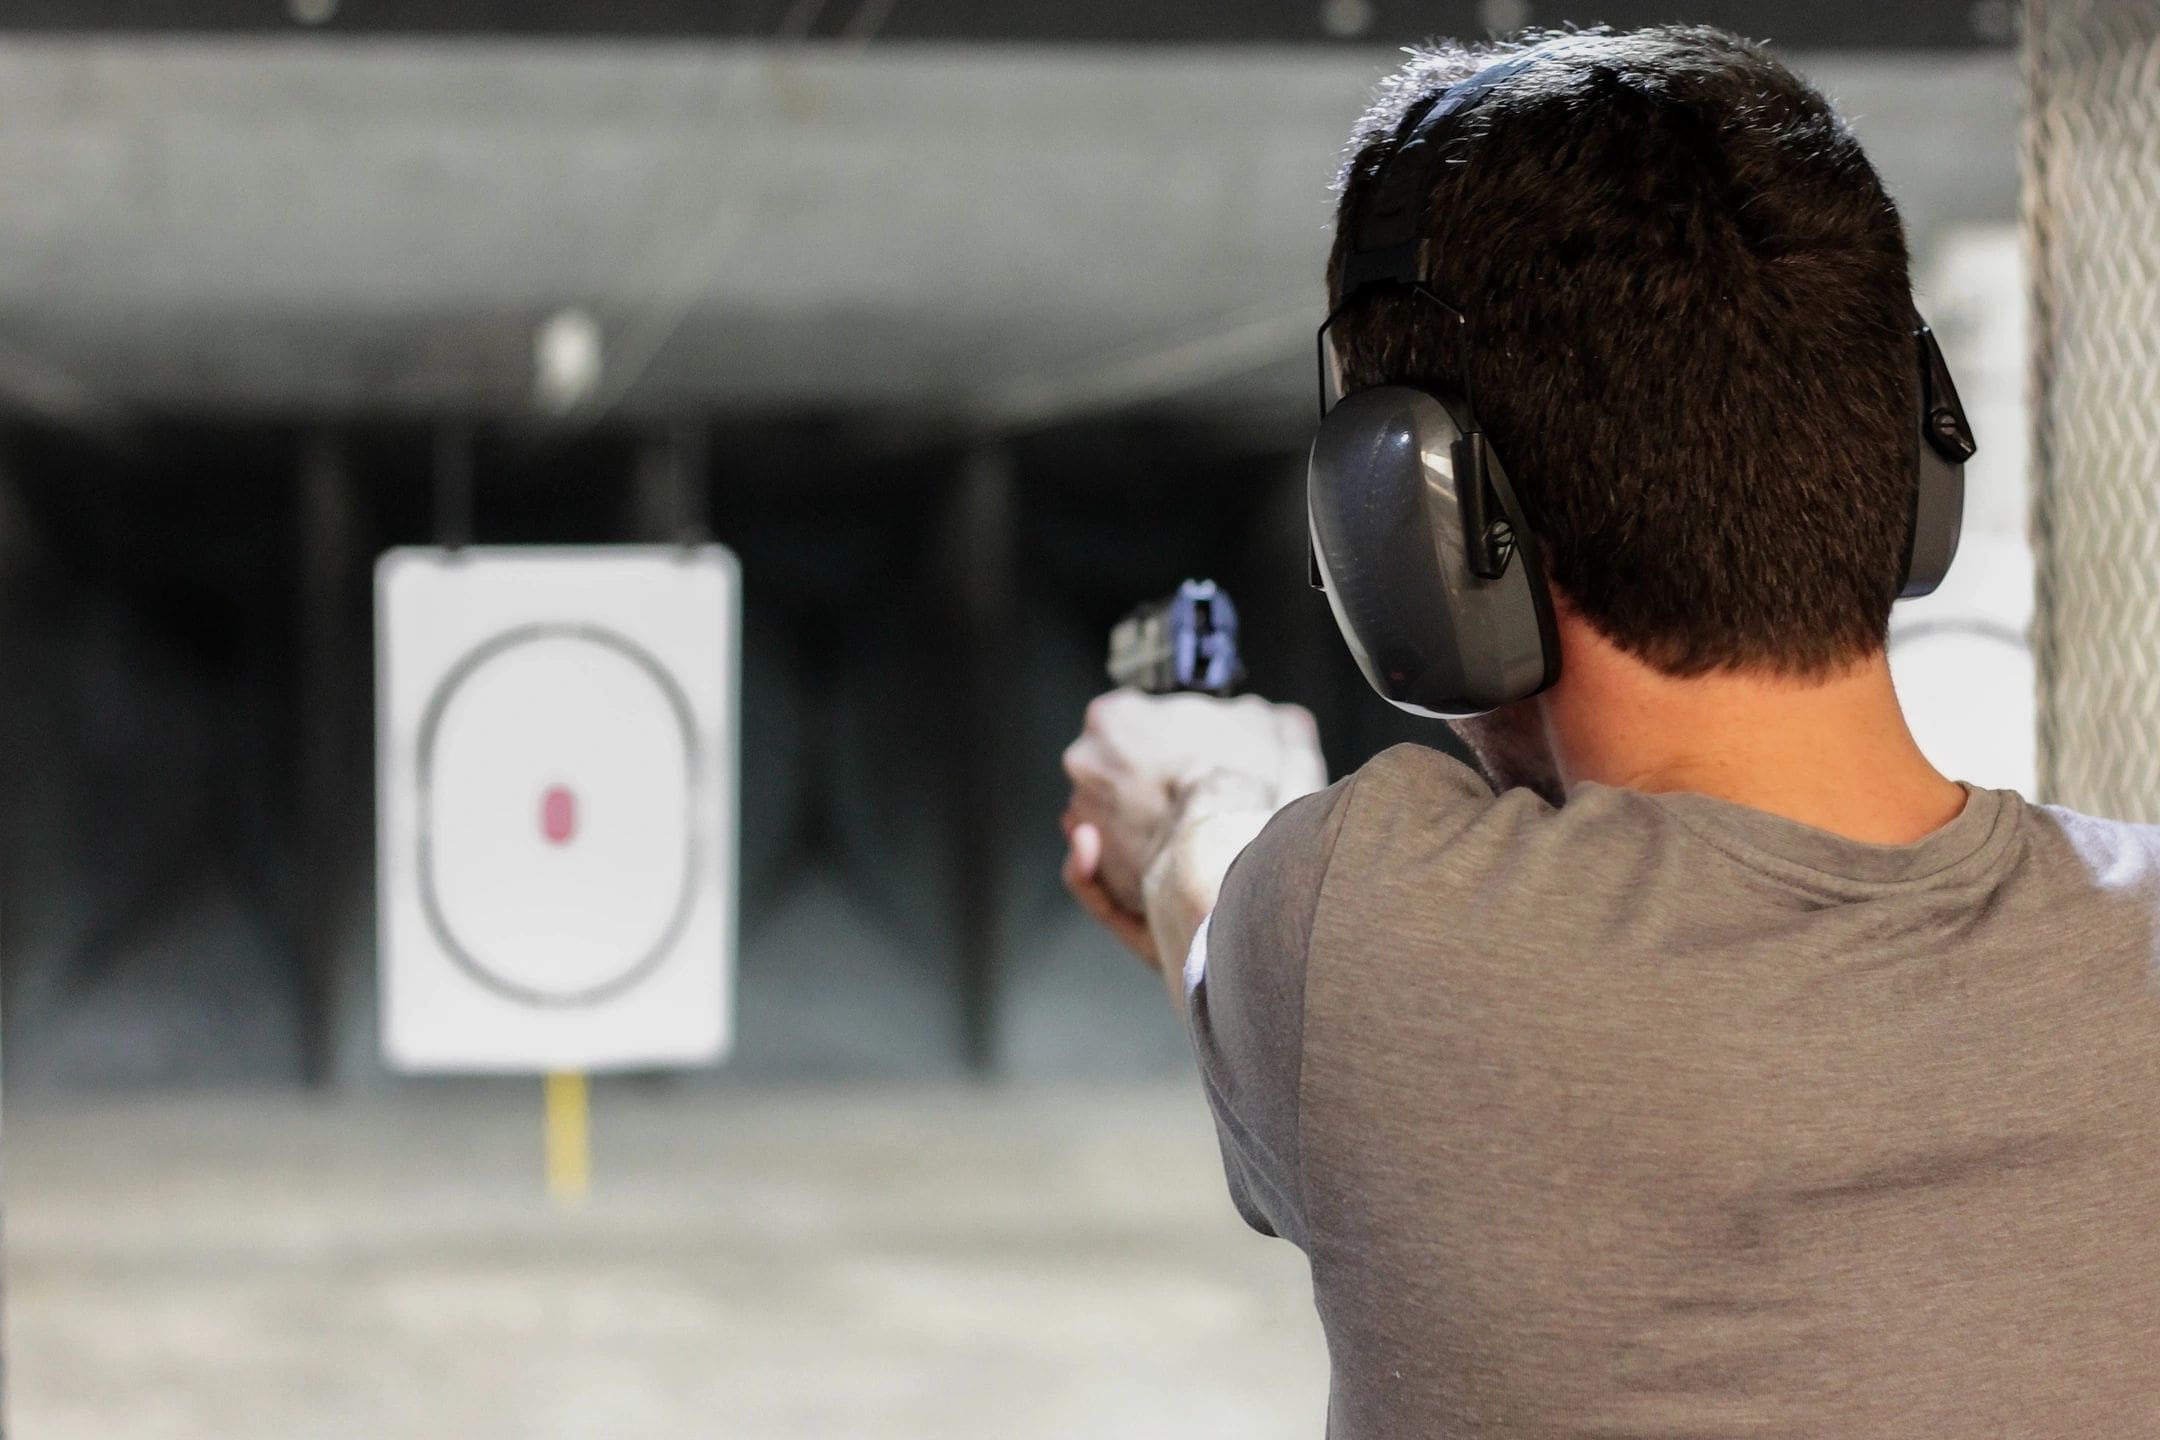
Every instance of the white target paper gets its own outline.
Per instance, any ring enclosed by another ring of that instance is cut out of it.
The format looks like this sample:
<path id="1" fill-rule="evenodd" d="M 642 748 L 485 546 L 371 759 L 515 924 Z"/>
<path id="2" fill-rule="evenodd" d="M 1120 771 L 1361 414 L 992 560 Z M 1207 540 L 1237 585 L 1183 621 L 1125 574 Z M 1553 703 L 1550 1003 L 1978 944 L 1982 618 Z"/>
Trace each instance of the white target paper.
<path id="1" fill-rule="evenodd" d="M 543 1071 L 686 1065 L 716 1061 L 727 1048 L 734 920 L 739 573 L 728 550 L 672 547 L 400 549 L 377 565 L 378 898 L 384 1051 L 392 1067 L 408 1071 Z"/>

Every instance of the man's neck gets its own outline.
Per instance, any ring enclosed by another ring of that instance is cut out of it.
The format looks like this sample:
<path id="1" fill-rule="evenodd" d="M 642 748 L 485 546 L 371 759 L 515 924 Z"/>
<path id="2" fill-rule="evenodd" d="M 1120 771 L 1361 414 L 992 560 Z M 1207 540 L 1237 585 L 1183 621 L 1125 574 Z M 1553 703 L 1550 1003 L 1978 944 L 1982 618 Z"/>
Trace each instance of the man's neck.
<path id="1" fill-rule="evenodd" d="M 1835 676 L 1802 680 L 1759 673 L 1725 672 L 1680 680 L 1661 674 L 1598 637 L 1564 636 L 1563 678 L 1539 703 L 1560 777 L 1569 784 L 1589 781 L 1652 793 L 1684 791 L 1709 795 L 1865 842 L 1891 845 L 1918 840 L 1955 818 L 1966 800 L 1962 788 L 1936 771 L 1915 744 L 1897 702 L 1885 655 L 1879 651 Z"/>

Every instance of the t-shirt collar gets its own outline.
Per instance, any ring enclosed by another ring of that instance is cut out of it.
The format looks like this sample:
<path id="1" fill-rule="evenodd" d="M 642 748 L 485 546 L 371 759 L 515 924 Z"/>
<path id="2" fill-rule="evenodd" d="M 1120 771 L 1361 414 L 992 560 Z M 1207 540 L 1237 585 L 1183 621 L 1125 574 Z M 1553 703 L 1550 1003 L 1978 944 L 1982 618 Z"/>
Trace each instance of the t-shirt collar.
<path id="1" fill-rule="evenodd" d="M 1934 832 L 1910 843 L 1885 845 L 1864 842 L 1715 797 L 1689 792 L 1668 792 L 1642 797 L 1706 840 L 1731 853 L 1774 869 L 1796 868 L 1811 875 L 1876 885 L 1909 883 L 1933 878 L 1957 867 L 1985 861 L 2006 842 L 2020 799 L 2015 793 L 1960 784 L 1968 799 L 1959 814 Z"/>

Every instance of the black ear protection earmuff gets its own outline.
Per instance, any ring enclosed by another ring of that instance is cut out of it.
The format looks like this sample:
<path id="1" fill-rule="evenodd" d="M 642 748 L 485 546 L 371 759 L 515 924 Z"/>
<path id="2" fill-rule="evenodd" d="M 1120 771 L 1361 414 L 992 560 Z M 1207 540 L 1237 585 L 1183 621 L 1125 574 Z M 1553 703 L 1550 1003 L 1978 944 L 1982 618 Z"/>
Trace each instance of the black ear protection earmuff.
<path id="1" fill-rule="evenodd" d="M 1546 57 L 1532 52 L 1489 66 L 1409 113 L 1404 132 L 1351 215 L 1338 304 L 1318 332 L 1322 417 L 1308 461 L 1308 510 L 1313 574 L 1361 671 L 1385 700 L 1412 713 L 1441 717 L 1472 716 L 1533 695 L 1557 681 L 1561 654 L 1534 529 L 1476 413 L 1469 370 L 1468 317 L 1430 288 L 1431 258 L 1420 232 L 1423 207 L 1444 152 L 1442 129 L 1507 79 Z M 1963 466 L 1976 447 L 1942 354 L 1927 326 L 1914 317 L 1919 372 L 1918 473 L 1900 596 L 1926 595 L 1939 586 L 1957 550 L 1963 503 Z M 1344 310 L 1385 286 L 1410 294 L 1442 315 L 1463 349 L 1458 391 L 1391 383 L 1352 392 L 1330 406 L 1329 330 Z"/>
<path id="2" fill-rule="evenodd" d="M 1918 346 L 1920 412 L 1915 497 L 1899 591 L 1900 599 L 1929 595 L 1942 583 L 1956 554 L 1961 531 L 1964 496 L 1964 464 L 1977 452 L 1977 445 L 1943 355 L 1930 327 L 1915 316 L 1915 338 Z"/>

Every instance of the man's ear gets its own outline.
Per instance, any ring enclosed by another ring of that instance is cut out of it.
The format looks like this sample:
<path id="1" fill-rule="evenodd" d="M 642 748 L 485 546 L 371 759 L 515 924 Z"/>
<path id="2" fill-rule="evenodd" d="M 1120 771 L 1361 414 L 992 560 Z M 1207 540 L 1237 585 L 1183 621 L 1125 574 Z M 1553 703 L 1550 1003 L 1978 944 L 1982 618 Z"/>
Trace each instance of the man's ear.
<path id="1" fill-rule="evenodd" d="M 1580 608 L 1562 588 L 1547 582 L 1553 609 L 1555 635 L 1560 657 L 1559 677 L 1555 685 L 1537 697 L 1541 702 L 1553 696 L 1555 691 L 1581 692 L 1585 676 L 1610 673 L 1616 663 L 1627 666 L 1641 665 L 1640 661 L 1630 655 L 1582 612 Z"/>
<path id="2" fill-rule="evenodd" d="M 1572 638 L 1588 624 L 1570 596 L 1560 587 L 1546 578 L 1545 583 L 1553 614 L 1561 661 L 1560 674 L 1563 682 L 1567 675 L 1567 664 L 1571 651 L 1580 647 Z"/>

